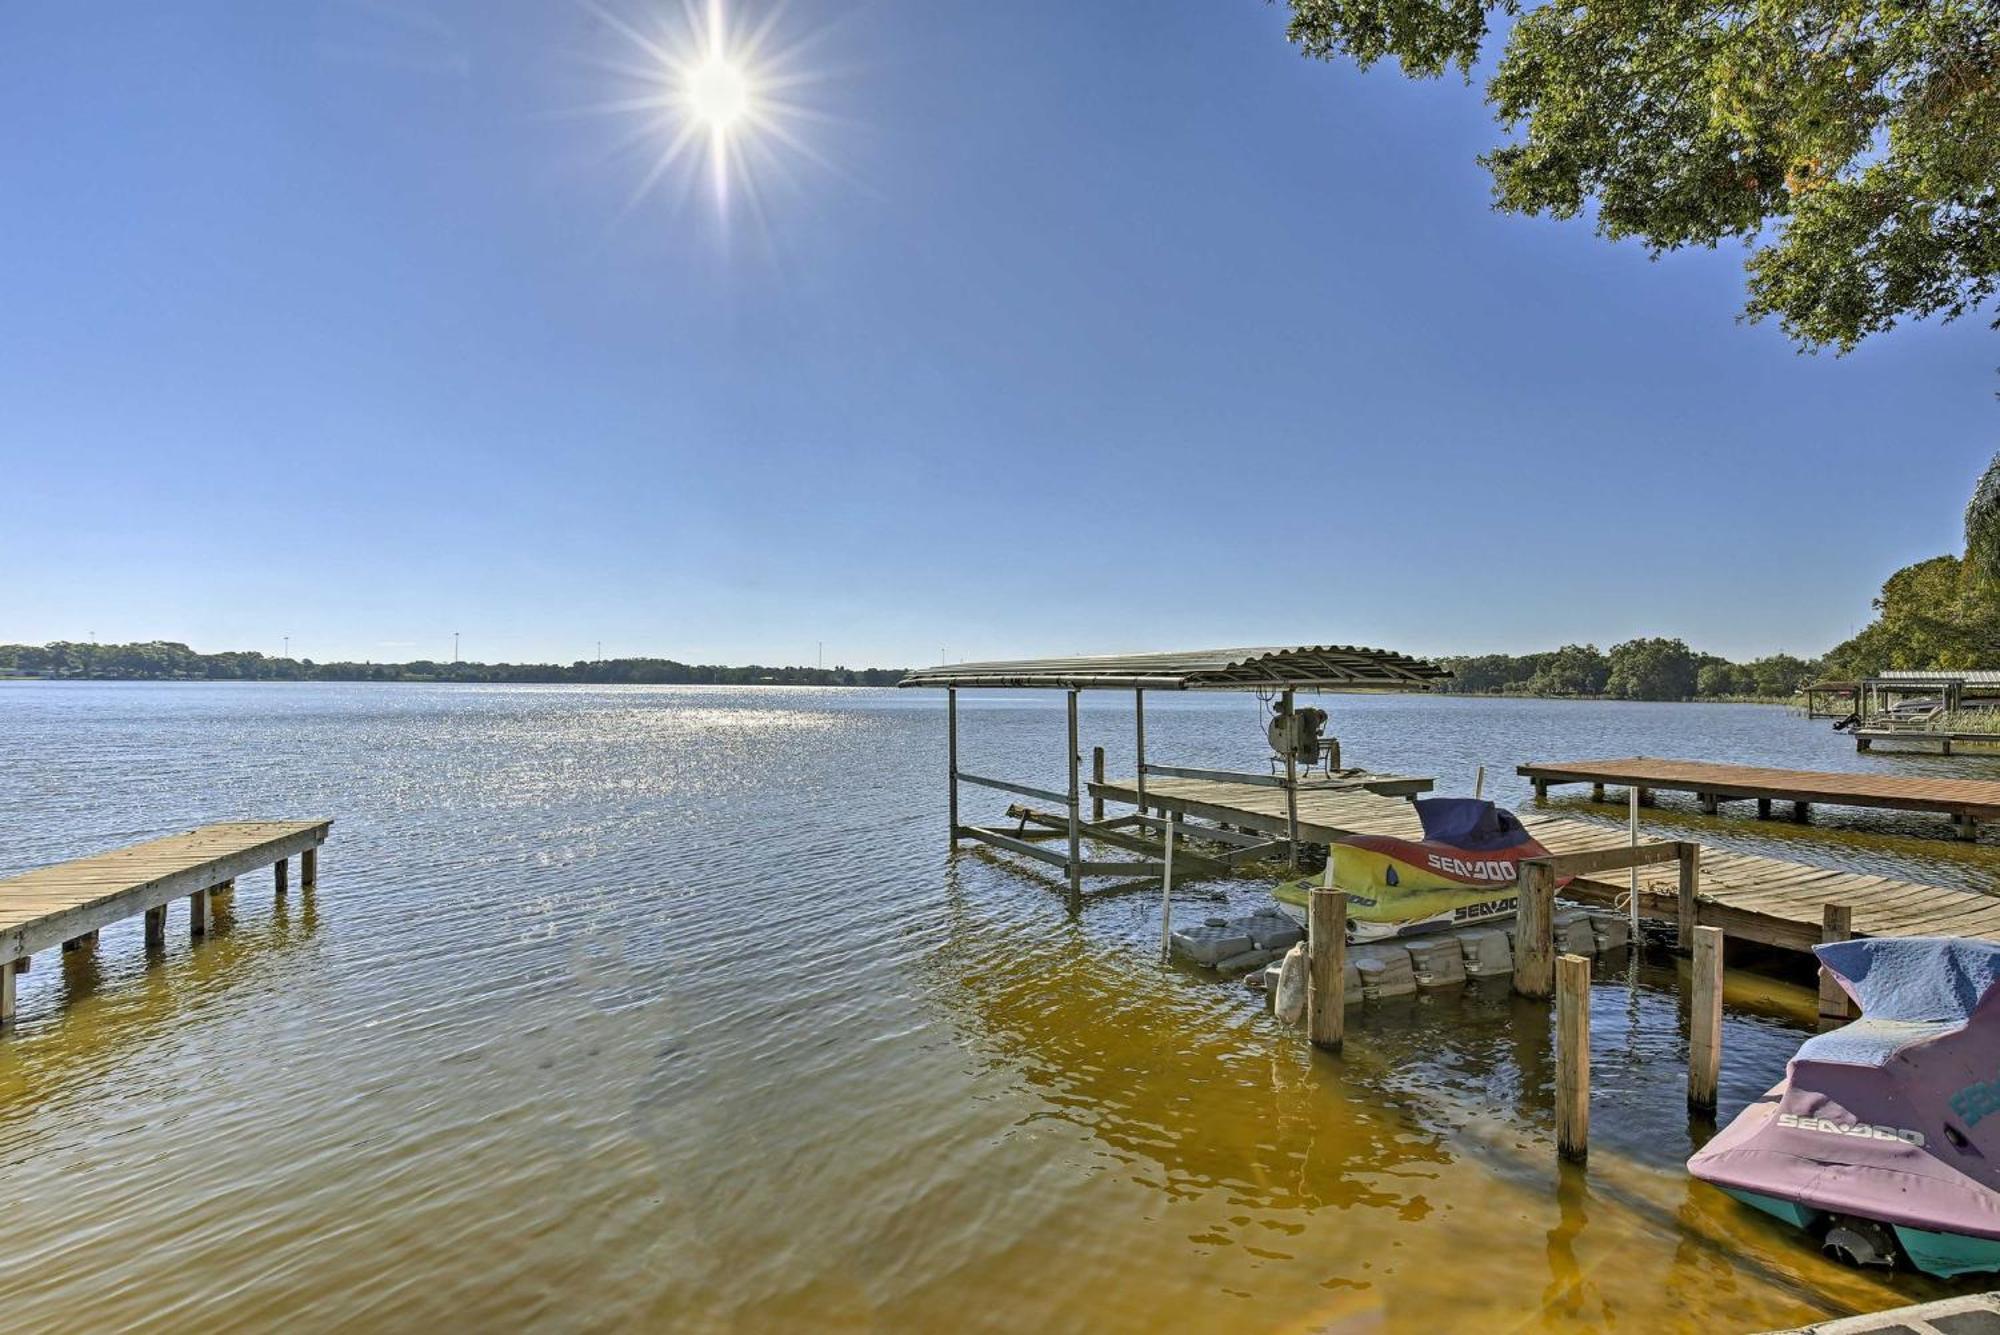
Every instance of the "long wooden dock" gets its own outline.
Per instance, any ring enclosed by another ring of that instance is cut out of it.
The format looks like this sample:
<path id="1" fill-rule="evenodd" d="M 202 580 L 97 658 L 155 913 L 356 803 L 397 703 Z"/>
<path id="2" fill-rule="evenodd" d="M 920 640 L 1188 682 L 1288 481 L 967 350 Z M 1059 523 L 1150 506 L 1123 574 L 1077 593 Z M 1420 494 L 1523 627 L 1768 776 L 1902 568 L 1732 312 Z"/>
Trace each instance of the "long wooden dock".
<path id="1" fill-rule="evenodd" d="M 0 881 L 0 1025 L 12 1022 L 15 1013 L 16 979 L 34 953 L 59 945 L 74 948 L 94 946 L 99 929 L 144 913 L 148 946 L 164 944 L 167 906 L 176 899 L 188 899 L 191 937 L 205 936 L 210 920 L 210 894 L 232 891 L 236 877 L 272 865 L 277 894 L 288 889 L 288 859 L 298 856 L 302 889 L 313 889 L 317 879 L 317 851 L 330 832 L 332 820 L 223 822 L 35 870 Z"/>
<path id="2" fill-rule="evenodd" d="M 1694 925 L 1721 927 L 1728 936 L 1801 952 L 1826 939 L 1828 905 L 1849 909 L 1853 934 L 1866 936 L 1957 935 L 2000 941 L 2000 898 L 1877 876 L 1838 871 L 1712 847 L 1701 848 L 1695 890 Z M 1198 780 L 1148 778 L 1145 802 L 1152 808 L 1254 830 L 1282 833 L 1286 819 L 1282 793 L 1263 788 Z M 1300 796 L 1300 837 L 1318 843 L 1357 833 L 1421 839 L 1422 827 L 1410 802 L 1357 789 Z M 1554 855 L 1622 848 L 1629 838 L 1623 830 L 1578 818 L 1527 814 L 1522 823 Z M 1679 870 L 1670 863 L 1639 867 L 1642 913 L 1655 919 L 1679 920 Z M 1628 891 L 1622 871 L 1614 883 L 1578 877 L 1563 892 L 1572 899 L 1609 904 Z M 1126 778 L 1091 784 L 1091 796 L 1122 803 L 1136 802 L 1136 787 Z"/>
<path id="3" fill-rule="evenodd" d="M 1552 785 L 1590 782 L 1601 801 L 1606 784 L 1637 789 L 1643 806 L 1654 791 L 1676 791 L 1696 794 L 1705 812 L 1715 814 L 1723 800 L 1756 800 L 1759 818 L 1769 818 L 1773 801 L 1790 802 L 1794 820 L 1806 820 L 1813 804 L 1928 812 L 1949 816 L 1960 838 L 1976 838 L 1978 821 L 2000 819 L 2000 781 L 1872 773 L 1844 773 L 1792 770 L 1645 757 L 1522 764 L 1516 772 L 1532 781 L 1537 797 L 1544 798 Z"/>

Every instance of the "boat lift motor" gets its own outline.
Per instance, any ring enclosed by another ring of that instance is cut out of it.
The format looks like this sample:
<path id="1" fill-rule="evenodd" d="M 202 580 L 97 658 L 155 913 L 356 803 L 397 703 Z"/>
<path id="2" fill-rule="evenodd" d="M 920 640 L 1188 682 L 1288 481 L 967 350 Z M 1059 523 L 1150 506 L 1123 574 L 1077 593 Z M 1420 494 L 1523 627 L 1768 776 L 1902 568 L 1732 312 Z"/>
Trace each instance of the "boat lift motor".
<path id="1" fill-rule="evenodd" d="M 1302 767 L 1309 769 L 1318 762 L 1322 747 L 1322 735 L 1329 717 L 1326 711 L 1315 707 L 1296 708 L 1288 712 L 1281 701 L 1273 705 L 1273 716 L 1267 727 L 1267 738 L 1277 760 L 1292 758 Z"/>

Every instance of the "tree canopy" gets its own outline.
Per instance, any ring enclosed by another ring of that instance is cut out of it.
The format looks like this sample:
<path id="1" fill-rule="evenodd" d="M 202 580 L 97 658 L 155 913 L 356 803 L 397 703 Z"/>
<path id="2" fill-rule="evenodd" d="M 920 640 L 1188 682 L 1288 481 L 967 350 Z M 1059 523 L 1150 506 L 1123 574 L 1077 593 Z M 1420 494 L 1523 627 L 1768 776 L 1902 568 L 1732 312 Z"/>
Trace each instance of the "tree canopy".
<path id="1" fill-rule="evenodd" d="M 1411 77 L 1435 77 L 1454 69 L 1469 79 L 1498 17 L 1511 21 L 1486 94 L 1510 140 L 1485 155 L 1499 209 L 1568 219 L 1590 208 L 1602 236 L 1638 238 L 1654 253 L 1734 239 L 1749 243 L 1747 317 L 1774 317 L 1801 346 L 1846 349 L 1906 317 L 1956 318 L 1990 303 L 2000 280 L 2000 28 L 1991 0 L 1564 0 L 1529 7 L 1516 0 L 1290 0 L 1289 38 L 1309 57 L 1348 57 L 1364 68 L 1391 58 Z"/>

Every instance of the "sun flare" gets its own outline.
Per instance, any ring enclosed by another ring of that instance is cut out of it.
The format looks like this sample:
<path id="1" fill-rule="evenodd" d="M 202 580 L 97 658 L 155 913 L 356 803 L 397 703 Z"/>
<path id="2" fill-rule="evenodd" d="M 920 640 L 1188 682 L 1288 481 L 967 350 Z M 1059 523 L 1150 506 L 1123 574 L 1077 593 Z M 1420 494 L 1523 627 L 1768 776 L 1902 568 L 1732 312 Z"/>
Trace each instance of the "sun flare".
<path id="1" fill-rule="evenodd" d="M 640 116 L 630 140 L 653 158 L 626 204 L 627 213 L 664 180 L 679 180 L 684 190 L 707 176 L 717 207 L 727 215 L 732 195 L 740 190 L 753 213 L 762 214 L 759 175 L 789 177 L 788 157 L 829 165 L 801 136 L 798 122 L 825 117 L 792 99 L 821 76 L 798 66 L 798 57 L 814 35 L 804 34 L 787 46 L 774 30 L 784 6 L 772 5 L 757 21 L 736 25 L 723 0 L 644 0 L 644 12 L 632 8 L 632 0 L 579 0 L 632 48 L 640 63 L 621 60 L 609 64 L 614 73 L 637 83 L 627 95 L 589 109 Z"/>

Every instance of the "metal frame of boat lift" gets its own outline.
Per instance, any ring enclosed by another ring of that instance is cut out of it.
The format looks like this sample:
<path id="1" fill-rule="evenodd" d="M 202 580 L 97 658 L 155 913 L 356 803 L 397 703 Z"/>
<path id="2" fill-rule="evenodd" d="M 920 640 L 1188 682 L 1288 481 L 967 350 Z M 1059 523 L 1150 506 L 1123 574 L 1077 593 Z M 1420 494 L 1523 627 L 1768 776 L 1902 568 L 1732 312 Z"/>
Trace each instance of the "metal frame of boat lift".
<path id="1" fill-rule="evenodd" d="M 1218 828 L 1179 826 L 1183 832 L 1232 847 L 1210 861 L 1226 863 L 1283 849 L 1289 862 L 1297 862 L 1299 762 L 1288 755 L 1285 776 L 1155 765 L 1146 761 L 1145 695 L 1148 690 L 1247 691 L 1278 694 L 1289 713 L 1298 690 L 1366 691 L 1422 688 L 1451 675 L 1437 664 L 1389 651 L 1355 646 L 1295 646 L 951 664 L 913 671 L 899 686 L 943 688 L 946 692 L 950 845 L 965 837 L 1062 868 L 1072 906 L 1081 902 L 1083 878 L 1149 879 L 1163 875 L 1162 860 L 1103 862 L 1084 860 L 1080 846 L 1085 837 L 1145 854 L 1155 851 L 1143 832 L 1159 826 L 1164 844 L 1169 820 L 1149 813 L 1144 793 L 1147 775 L 1213 779 L 1283 788 L 1287 796 L 1287 836 L 1280 841 Z M 961 771 L 958 762 L 957 691 L 962 688 L 1059 689 L 1067 694 L 1067 788 L 1063 791 Z M 1108 820 L 1083 819 L 1078 697 L 1085 689 L 1133 692 L 1137 811 Z M 1063 815 L 1054 818 L 1017 806 L 1008 811 L 1021 825 L 1014 834 L 959 821 L 960 782 L 1060 804 Z M 1066 834 L 1067 850 L 1059 854 L 1024 837 L 1029 822 Z"/>

